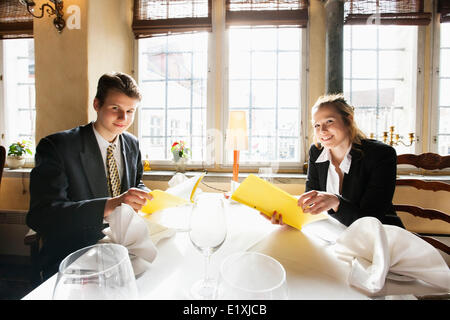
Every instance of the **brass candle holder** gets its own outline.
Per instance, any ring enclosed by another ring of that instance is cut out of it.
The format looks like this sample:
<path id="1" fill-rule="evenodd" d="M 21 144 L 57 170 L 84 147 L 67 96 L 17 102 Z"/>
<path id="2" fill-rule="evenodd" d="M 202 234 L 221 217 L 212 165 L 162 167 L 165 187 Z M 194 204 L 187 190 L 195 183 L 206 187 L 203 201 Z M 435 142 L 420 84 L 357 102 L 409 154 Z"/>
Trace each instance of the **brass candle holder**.
<path id="1" fill-rule="evenodd" d="M 409 145 L 404 142 L 403 142 L 398 133 L 393 133 L 395 132 L 395 128 L 394 126 L 390 126 L 390 128 L 389 132 L 385 131 L 383 132 L 383 136 L 382 138 L 383 142 L 390 145 L 391 146 L 396 146 L 400 144 L 402 144 L 407 147 L 411 146 L 414 143 L 415 139 L 415 135 L 414 133 L 410 133 L 408 134 L 409 138 Z M 374 140 L 375 137 L 373 133 L 370 133 L 370 138 Z"/>

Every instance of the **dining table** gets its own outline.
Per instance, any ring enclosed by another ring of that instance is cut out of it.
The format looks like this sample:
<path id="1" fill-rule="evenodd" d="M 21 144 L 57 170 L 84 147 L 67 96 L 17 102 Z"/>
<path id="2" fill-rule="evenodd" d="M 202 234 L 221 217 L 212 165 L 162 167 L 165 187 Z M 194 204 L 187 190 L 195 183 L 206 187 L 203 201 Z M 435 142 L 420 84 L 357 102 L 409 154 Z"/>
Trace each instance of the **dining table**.
<path id="1" fill-rule="evenodd" d="M 289 300 L 361 300 L 384 299 L 407 299 L 416 300 L 418 296 L 423 296 L 442 293 L 443 289 L 428 284 L 416 279 L 406 281 L 386 279 L 383 289 L 375 294 L 369 294 L 349 284 L 348 278 L 351 267 L 349 263 L 340 259 L 334 252 L 333 236 L 346 228 L 331 217 L 306 224 L 301 230 L 285 225 L 273 224 L 254 209 L 230 199 L 226 199 L 227 236 L 221 247 L 211 256 L 209 270 L 210 276 L 220 280 L 220 267 L 225 258 L 236 252 L 252 251 L 267 255 L 277 260 L 285 269 Z M 156 245 L 157 251 L 156 258 L 147 265 L 146 271 L 136 276 L 139 298 L 145 300 L 193 300 L 190 291 L 192 284 L 204 276 L 204 258 L 191 242 L 189 236 L 189 205 L 159 211 L 144 217 L 152 222 L 176 231 L 172 236 L 159 240 Z M 51 300 L 56 281 L 56 273 L 21 299 L 26 300 Z M 216 193 L 216 197 L 224 197 L 223 193 Z"/>

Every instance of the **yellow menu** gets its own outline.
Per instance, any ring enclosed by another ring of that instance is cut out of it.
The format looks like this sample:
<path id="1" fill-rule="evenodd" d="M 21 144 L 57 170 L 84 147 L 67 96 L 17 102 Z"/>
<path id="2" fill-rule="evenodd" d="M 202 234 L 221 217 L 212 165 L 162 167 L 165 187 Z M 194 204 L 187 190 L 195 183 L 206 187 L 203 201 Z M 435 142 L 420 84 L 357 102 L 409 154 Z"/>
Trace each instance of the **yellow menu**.
<path id="1" fill-rule="evenodd" d="M 196 191 L 200 182 L 205 174 L 203 174 L 189 179 L 178 185 L 165 191 L 157 190 L 155 189 L 149 193 L 153 196 L 153 200 L 147 200 L 146 204 L 142 207 L 141 211 L 146 214 L 151 214 L 157 211 L 173 207 L 184 205 L 193 202 Z"/>
<path id="2" fill-rule="evenodd" d="M 189 201 L 185 199 L 160 190 L 154 190 L 149 193 L 153 196 L 153 200 L 147 200 L 147 203 L 143 206 L 141 210 L 143 213 L 150 214 L 155 212 L 161 210 L 168 208 L 184 205 L 189 203 Z"/>
<path id="3" fill-rule="evenodd" d="M 298 199 L 283 190 L 264 180 L 252 174 L 250 174 L 239 186 L 232 195 L 231 199 L 255 209 L 271 217 L 274 211 L 282 214 L 282 222 L 300 230 L 301 230 L 302 226 L 311 222 L 327 218 L 327 216 L 323 213 L 315 215 L 304 213 L 302 209 L 298 204 Z"/>

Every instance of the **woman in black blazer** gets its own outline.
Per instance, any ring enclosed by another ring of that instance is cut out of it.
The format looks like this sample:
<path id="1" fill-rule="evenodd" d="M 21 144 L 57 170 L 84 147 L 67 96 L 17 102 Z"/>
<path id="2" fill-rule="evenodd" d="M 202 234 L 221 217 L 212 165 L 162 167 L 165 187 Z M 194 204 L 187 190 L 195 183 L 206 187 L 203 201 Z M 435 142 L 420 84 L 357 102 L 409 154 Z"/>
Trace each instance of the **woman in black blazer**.
<path id="1" fill-rule="evenodd" d="M 315 143 L 310 147 L 306 188 L 306 192 L 299 197 L 298 204 L 303 208 L 304 212 L 315 214 L 325 211 L 331 216 L 347 226 L 362 217 L 371 216 L 378 218 L 383 224 L 390 224 L 404 227 L 396 213 L 392 203 L 395 188 L 397 156 L 394 148 L 381 142 L 367 138 L 358 128 L 354 120 L 354 110 L 341 95 L 328 95 L 320 97 L 312 109 L 312 121 L 314 128 Z"/>
<path id="2" fill-rule="evenodd" d="M 328 95 L 320 97 L 312 108 L 312 120 L 315 143 L 310 147 L 306 185 L 306 192 L 299 197 L 298 204 L 306 213 L 315 214 L 327 211 L 330 216 L 348 226 L 361 217 L 370 216 L 376 217 L 384 224 L 388 224 L 404 227 L 400 219 L 396 214 L 392 202 L 395 189 L 397 156 L 394 148 L 381 142 L 367 138 L 357 126 L 354 120 L 354 109 L 346 101 L 342 94 Z M 272 214 L 272 223 L 282 223 L 281 214 Z"/>

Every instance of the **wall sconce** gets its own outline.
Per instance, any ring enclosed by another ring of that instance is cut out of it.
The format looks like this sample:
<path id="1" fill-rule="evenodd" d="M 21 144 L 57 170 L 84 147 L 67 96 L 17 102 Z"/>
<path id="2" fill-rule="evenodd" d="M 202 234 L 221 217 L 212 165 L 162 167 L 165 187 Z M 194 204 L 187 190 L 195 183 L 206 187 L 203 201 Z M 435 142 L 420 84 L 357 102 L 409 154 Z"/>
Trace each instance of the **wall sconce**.
<path id="1" fill-rule="evenodd" d="M 42 18 L 44 14 L 44 9 L 46 6 L 46 11 L 49 16 L 56 15 L 55 20 L 54 18 L 53 23 L 60 34 L 66 24 L 64 19 L 62 18 L 64 14 L 63 11 L 63 0 L 50 0 L 54 5 L 54 9 L 50 3 L 45 3 L 40 7 L 41 13 L 40 15 L 35 15 L 34 12 L 35 2 L 32 0 L 18 0 L 22 5 L 26 5 L 27 10 L 33 17 L 38 18 Z"/>

